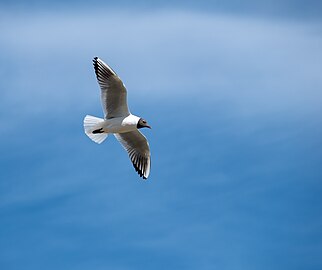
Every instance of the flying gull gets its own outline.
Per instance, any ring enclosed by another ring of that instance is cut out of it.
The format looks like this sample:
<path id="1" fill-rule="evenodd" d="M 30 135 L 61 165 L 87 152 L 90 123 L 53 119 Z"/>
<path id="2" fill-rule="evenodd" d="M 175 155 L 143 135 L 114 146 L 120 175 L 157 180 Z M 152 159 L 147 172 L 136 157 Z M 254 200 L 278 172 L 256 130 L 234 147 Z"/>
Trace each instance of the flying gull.
<path id="1" fill-rule="evenodd" d="M 145 119 L 134 115 L 130 113 L 127 103 L 127 91 L 123 83 L 117 74 L 113 70 L 113 69 L 97 57 L 94 57 L 93 63 L 98 83 L 101 90 L 101 101 L 104 113 L 104 119 L 96 117 L 87 114 L 84 119 L 84 129 L 86 134 L 90 139 L 99 144 L 103 142 L 107 137 L 109 133 L 113 134 L 127 152 L 135 169 L 143 179 L 147 179 L 150 173 L 151 163 L 150 152 L 149 145 L 146 138 L 138 129 L 146 127 L 151 128 Z"/>

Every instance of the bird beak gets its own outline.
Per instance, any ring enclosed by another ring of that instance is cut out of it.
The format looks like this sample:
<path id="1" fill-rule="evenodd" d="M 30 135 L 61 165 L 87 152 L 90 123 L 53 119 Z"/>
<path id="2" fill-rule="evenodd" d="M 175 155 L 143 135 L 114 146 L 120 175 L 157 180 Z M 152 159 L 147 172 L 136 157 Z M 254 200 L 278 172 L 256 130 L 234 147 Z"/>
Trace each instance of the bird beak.
<path id="1" fill-rule="evenodd" d="M 146 127 L 150 129 L 152 129 L 151 126 L 147 125 Z"/>

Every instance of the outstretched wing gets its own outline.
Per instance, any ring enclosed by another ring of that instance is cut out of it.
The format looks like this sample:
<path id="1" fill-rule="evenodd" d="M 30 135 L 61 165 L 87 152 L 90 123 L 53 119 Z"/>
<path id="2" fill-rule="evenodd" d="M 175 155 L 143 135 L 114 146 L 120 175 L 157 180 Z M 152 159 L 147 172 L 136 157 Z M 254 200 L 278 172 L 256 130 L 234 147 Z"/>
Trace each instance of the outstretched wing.
<path id="1" fill-rule="evenodd" d="M 135 130 L 130 132 L 114 134 L 117 139 L 128 153 L 132 163 L 135 169 L 138 173 L 143 179 L 147 179 L 150 173 L 151 163 L 150 152 L 149 145 L 145 136 L 139 131 Z"/>
<path id="2" fill-rule="evenodd" d="M 127 116 L 130 114 L 127 103 L 127 92 L 125 87 L 123 83 L 116 73 L 105 63 L 97 57 L 93 58 L 93 63 L 97 79 L 101 89 L 101 100 L 105 119 L 117 117 Z"/>

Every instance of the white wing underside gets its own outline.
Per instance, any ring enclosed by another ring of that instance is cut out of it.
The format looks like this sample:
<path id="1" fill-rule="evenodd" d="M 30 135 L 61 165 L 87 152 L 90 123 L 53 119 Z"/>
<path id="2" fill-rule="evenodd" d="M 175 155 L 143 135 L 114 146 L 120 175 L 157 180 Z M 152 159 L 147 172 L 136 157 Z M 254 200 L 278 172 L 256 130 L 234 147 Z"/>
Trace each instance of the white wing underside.
<path id="1" fill-rule="evenodd" d="M 143 134 L 140 131 L 136 130 L 130 132 L 114 134 L 117 139 L 128 153 L 132 163 L 135 169 L 142 178 L 147 179 L 150 173 L 151 163 L 149 146 L 147 140 Z"/>
<path id="2" fill-rule="evenodd" d="M 93 63 L 98 83 L 99 83 L 101 91 L 101 98 L 102 106 L 104 113 L 104 118 L 107 119 L 111 118 L 127 116 L 130 114 L 127 103 L 127 91 L 123 83 L 116 73 L 105 63 L 99 58 L 95 57 Z"/>

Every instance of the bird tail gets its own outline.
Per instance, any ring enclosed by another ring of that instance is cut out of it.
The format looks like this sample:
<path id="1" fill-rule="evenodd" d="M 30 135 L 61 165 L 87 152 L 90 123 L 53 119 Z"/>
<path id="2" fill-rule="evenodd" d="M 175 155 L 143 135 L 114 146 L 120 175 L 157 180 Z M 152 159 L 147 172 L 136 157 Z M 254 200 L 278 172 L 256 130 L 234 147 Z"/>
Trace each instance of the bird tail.
<path id="1" fill-rule="evenodd" d="M 96 117 L 90 115 L 86 115 L 84 119 L 84 130 L 86 135 L 93 141 L 99 144 L 102 143 L 107 137 L 108 135 L 109 134 L 102 131 L 102 124 L 104 121 L 104 119 Z"/>

